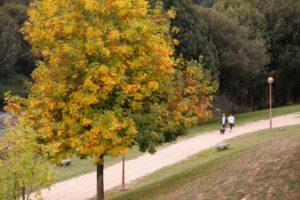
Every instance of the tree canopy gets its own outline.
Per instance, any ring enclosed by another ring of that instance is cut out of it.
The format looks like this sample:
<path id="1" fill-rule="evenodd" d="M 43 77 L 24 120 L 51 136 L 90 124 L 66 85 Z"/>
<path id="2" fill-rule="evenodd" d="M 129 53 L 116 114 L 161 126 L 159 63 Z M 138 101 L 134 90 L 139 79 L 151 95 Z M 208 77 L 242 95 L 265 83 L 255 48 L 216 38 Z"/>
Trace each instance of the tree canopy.
<path id="1" fill-rule="evenodd" d="M 89 157 L 97 164 L 98 192 L 98 200 L 103 198 L 103 155 L 115 156 L 125 153 L 127 149 L 137 142 L 143 151 L 148 150 L 153 153 L 157 145 L 164 142 L 173 140 L 191 125 L 206 120 L 210 117 L 211 95 L 216 90 L 216 83 L 211 80 L 210 71 L 205 71 L 199 61 L 191 61 L 187 63 L 179 61 L 174 69 L 173 42 L 178 43 L 170 37 L 170 27 L 169 18 L 175 18 L 172 10 L 164 11 L 161 3 L 157 3 L 150 9 L 148 2 L 144 0 L 117 0 L 106 2 L 101 2 L 94 0 L 85 0 L 73 2 L 65 0 L 43 0 L 33 2 L 28 12 L 29 18 L 22 29 L 26 39 L 32 46 L 33 52 L 41 58 L 32 74 L 33 82 L 31 86 L 23 115 L 28 124 L 37 134 L 37 141 L 44 145 L 43 153 L 57 162 L 69 155 L 77 155 L 82 158 Z"/>
<path id="2" fill-rule="evenodd" d="M 152 11 L 148 11 L 146 2 L 142 0 L 130 1 L 114 1 L 110 3 L 101 3 L 97 1 L 82 1 L 76 2 L 43 0 L 34 2 L 29 11 L 30 20 L 26 22 L 23 30 L 27 39 L 32 45 L 34 52 L 41 55 L 44 59 L 38 63 L 37 69 L 33 73 L 34 83 L 30 90 L 28 116 L 32 121 L 35 128 L 40 134 L 40 140 L 48 144 L 50 149 L 58 155 L 71 150 L 79 154 L 92 157 L 96 163 L 101 162 L 101 156 L 106 154 L 117 155 L 123 152 L 131 145 L 136 134 L 136 128 L 129 114 L 137 111 L 150 103 L 155 103 L 155 93 L 159 90 L 163 90 L 164 86 L 169 80 L 169 76 L 173 69 L 172 50 L 168 36 L 169 25 L 158 8 Z"/>

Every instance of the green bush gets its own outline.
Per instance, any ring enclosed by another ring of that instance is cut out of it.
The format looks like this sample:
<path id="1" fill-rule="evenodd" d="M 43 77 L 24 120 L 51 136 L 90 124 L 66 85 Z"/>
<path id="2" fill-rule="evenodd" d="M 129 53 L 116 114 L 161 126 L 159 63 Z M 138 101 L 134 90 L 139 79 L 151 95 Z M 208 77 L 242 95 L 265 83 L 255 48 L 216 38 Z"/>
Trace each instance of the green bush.
<path id="1" fill-rule="evenodd" d="M 36 143 L 35 138 L 34 132 L 30 128 L 17 125 L 6 132 L 4 136 L 0 141 L 0 152 L 2 156 L 0 158 L 0 199 L 11 199 L 18 200 L 21 198 L 22 200 L 29 199 L 30 195 L 34 192 L 39 193 L 39 190 L 45 187 L 49 187 L 51 183 L 53 173 L 51 169 L 50 165 L 39 152 L 41 147 Z"/>

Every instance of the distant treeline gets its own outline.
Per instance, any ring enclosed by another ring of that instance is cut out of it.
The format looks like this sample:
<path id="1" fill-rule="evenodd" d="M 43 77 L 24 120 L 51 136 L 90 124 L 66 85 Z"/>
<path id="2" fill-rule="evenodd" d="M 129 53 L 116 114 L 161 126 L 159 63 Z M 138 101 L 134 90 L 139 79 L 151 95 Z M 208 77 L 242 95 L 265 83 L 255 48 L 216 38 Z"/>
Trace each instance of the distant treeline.
<path id="1" fill-rule="evenodd" d="M 177 55 L 181 54 L 187 59 L 197 59 L 201 56 L 207 69 L 211 70 L 215 77 L 219 82 L 219 91 L 215 98 L 217 106 L 224 110 L 237 112 L 251 109 L 254 110 L 263 108 L 267 106 L 268 93 L 267 76 L 274 76 L 274 102 L 275 106 L 285 105 L 290 103 L 294 103 L 300 100 L 300 53 L 299 49 L 300 39 L 300 1 L 296 0 L 177 0 L 163 0 L 167 9 L 175 8 L 176 12 L 176 18 L 172 21 L 172 25 L 180 29 L 180 33 L 174 33 L 174 38 L 178 39 L 180 43 L 176 48 Z"/>
<path id="2" fill-rule="evenodd" d="M 34 60 L 30 47 L 24 40 L 20 30 L 27 17 L 26 11 L 28 7 L 29 0 L 0 0 L 0 111 L 3 104 L 3 96 L 6 91 L 11 91 L 15 94 L 18 94 L 24 96 L 26 95 L 26 85 L 32 71 L 34 67 Z"/>
<path id="3" fill-rule="evenodd" d="M 176 47 L 177 56 L 182 55 L 185 59 L 196 60 L 202 59 L 205 67 L 209 69 L 219 84 L 219 89 L 215 99 L 216 107 L 235 112 L 260 109 L 266 107 L 268 102 L 267 77 L 272 75 L 275 79 L 274 86 L 274 105 L 279 106 L 300 101 L 300 53 L 299 49 L 300 39 L 300 1 L 296 0 L 169 0 L 163 0 L 166 10 L 172 8 L 176 10 L 176 18 L 172 20 L 172 27 L 173 37 L 180 42 Z M 3 104 L 3 93 L 8 90 L 21 95 L 26 95 L 26 85 L 34 68 L 34 62 L 37 58 L 32 54 L 29 46 L 23 39 L 20 29 L 26 18 L 26 13 L 30 0 L 0 0 L 0 98 Z M 150 3 L 154 3 L 158 0 L 150 0 Z"/>

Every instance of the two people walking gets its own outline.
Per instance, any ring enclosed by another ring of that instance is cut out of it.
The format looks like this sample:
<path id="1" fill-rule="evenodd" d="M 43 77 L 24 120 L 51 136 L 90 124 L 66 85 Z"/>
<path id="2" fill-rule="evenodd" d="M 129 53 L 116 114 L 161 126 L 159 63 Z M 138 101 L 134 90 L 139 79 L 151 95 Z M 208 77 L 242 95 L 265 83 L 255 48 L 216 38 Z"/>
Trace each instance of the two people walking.
<path id="1" fill-rule="evenodd" d="M 235 119 L 233 115 L 231 113 L 230 115 L 227 119 L 225 114 L 223 114 L 220 122 L 222 127 L 220 130 L 220 134 L 224 134 L 226 130 L 226 126 L 228 122 L 229 123 L 230 131 L 231 131 L 234 126 L 235 123 Z"/>

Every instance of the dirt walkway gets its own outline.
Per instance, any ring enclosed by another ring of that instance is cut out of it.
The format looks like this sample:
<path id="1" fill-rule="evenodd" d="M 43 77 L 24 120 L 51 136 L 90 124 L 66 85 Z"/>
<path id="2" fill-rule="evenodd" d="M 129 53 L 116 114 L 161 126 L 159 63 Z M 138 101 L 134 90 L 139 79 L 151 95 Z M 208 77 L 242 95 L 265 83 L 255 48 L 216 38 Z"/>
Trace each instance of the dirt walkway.
<path id="1" fill-rule="evenodd" d="M 261 121 L 252 122 L 242 126 L 236 127 L 230 134 L 228 131 L 223 135 L 219 135 L 219 131 L 208 132 L 210 133 L 200 134 L 191 138 L 181 140 L 165 148 L 159 150 L 154 155 L 146 154 L 135 159 L 126 162 L 126 182 L 128 183 L 153 172 L 168 165 L 170 165 L 185 159 L 192 155 L 209 148 L 222 141 L 231 138 L 244 134 L 269 128 L 269 120 L 259 120 Z M 94 172 L 88 174 L 76 177 L 56 184 L 52 186 L 50 191 L 46 190 L 42 191 L 44 199 L 49 200 L 85 200 L 95 196 L 96 192 L 96 173 Z M 104 174 L 105 190 L 108 190 L 121 184 L 121 162 L 114 165 L 106 168 L 105 167 Z M 273 118 L 273 127 L 281 127 L 291 125 L 300 124 L 300 113 L 292 114 Z"/>

